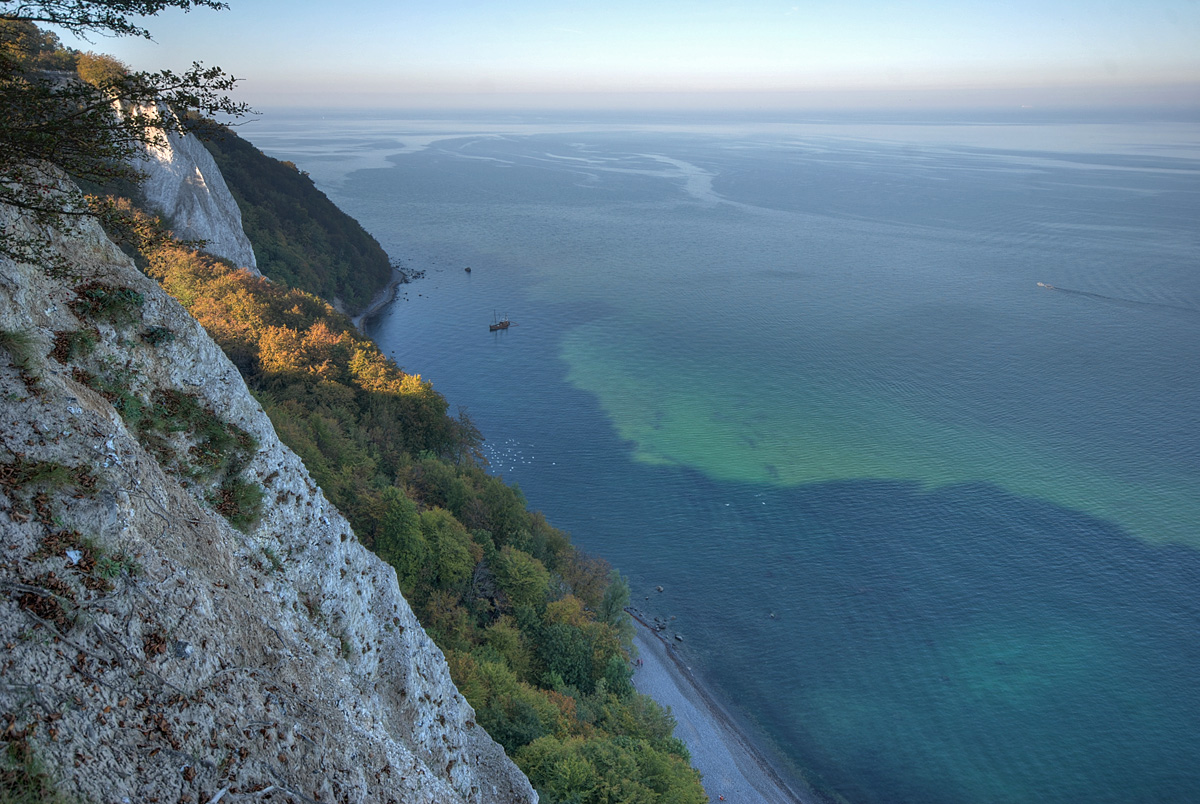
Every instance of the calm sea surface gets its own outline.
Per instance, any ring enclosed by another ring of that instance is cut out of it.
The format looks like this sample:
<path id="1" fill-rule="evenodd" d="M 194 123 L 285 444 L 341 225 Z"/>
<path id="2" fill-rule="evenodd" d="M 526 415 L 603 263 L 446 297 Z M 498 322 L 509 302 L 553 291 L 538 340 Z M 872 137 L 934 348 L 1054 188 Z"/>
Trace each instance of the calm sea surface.
<path id="1" fill-rule="evenodd" d="M 241 132 L 270 155 L 294 161 L 408 267 L 429 271 L 376 321 L 370 333 L 400 365 L 429 379 L 484 430 L 492 466 L 584 547 L 611 560 L 629 577 L 638 606 L 674 620 L 690 662 L 785 768 L 850 803 L 1200 802 L 1200 126 L 1195 123 L 1065 122 L 1014 117 L 971 122 L 838 120 L 771 123 L 510 117 L 449 119 L 272 113 Z M 494 313 L 515 321 L 509 332 L 488 333 Z"/>

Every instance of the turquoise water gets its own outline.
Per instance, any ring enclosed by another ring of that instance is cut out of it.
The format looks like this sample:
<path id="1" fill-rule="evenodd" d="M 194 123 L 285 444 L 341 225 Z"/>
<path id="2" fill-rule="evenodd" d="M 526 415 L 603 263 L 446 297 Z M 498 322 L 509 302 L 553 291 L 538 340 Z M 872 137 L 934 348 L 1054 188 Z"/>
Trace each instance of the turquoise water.
<path id="1" fill-rule="evenodd" d="M 385 116 L 349 118 L 280 117 L 244 134 L 270 154 L 295 161 L 406 265 L 429 271 L 375 322 L 371 335 L 404 367 L 427 376 L 454 404 L 466 406 L 487 437 L 491 464 L 585 547 L 614 561 L 629 577 L 641 607 L 675 619 L 690 661 L 782 765 L 828 795 L 852 802 L 1169 802 L 1197 800 L 1200 776 L 1200 364 L 1200 127 L 1195 124 L 991 119 L 960 125 L 926 121 L 644 122 L 542 118 L 437 120 Z M 517 323 L 508 333 L 486 331 L 495 312 Z"/>

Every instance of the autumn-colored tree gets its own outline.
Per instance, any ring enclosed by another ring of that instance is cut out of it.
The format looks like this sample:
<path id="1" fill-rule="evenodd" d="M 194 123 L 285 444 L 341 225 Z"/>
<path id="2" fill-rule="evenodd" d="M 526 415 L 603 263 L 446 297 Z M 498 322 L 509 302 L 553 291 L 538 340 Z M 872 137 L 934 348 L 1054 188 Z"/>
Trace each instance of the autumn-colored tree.
<path id="1" fill-rule="evenodd" d="M 78 55 L 76 61 L 76 70 L 80 79 L 92 86 L 102 90 L 117 87 L 129 76 L 129 67 L 111 56 L 88 51 Z"/>

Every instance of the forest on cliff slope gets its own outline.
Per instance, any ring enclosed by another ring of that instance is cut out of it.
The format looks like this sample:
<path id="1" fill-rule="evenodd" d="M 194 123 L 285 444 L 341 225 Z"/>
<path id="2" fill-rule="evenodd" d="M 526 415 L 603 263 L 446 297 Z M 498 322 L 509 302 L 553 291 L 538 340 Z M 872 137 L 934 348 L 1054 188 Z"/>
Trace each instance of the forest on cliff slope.
<path id="1" fill-rule="evenodd" d="M 352 218 L 343 213 L 314 184 L 309 176 L 293 163 L 270 159 L 227 127 L 211 125 L 198 133 L 216 162 L 241 211 L 244 229 L 253 246 L 259 270 L 273 281 L 314 293 L 353 315 L 362 310 L 389 281 L 393 272 L 389 258 L 377 241 Z"/>
<path id="2" fill-rule="evenodd" d="M 128 207 L 123 222 L 110 218 L 114 236 L 130 248 L 145 271 L 189 309 L 238 366 L 284 442 L 298 453 L 331 501 L 349 519 L 360 539 L 396 569 L 400 586 L 426 630 L 446 655 L 455 683 L 476 710 L 479 723 L 502 744 L 548 802 L 698 802 L 706 799 L 669 714 L 630 685 L 628 586 L 607 563 L 573 548 L 567 535 L 530 510 L 521 493 L 485 471 L 478 449 L 481 437 L 465 416 L 450 417 L 446 400 L 418 376 L 402 372 L 328 303 L 305 291 L 285 288 L 175 242 L 149 216 Z"/>

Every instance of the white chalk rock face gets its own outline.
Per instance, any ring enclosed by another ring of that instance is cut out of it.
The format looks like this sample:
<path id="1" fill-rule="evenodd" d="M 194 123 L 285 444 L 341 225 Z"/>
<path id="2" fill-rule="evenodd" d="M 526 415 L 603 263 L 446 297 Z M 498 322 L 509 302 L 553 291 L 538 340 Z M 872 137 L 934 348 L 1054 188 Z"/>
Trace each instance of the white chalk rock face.
<path id="1" fill-rule="evenodd" d="M 162 213 L 180 239 L 208 241 L 204 250 L 258 274 L 254 250 L 243 229 L 241 212 L 210 153 L 195 136 L 170 133 L 163 144 L 146 146 L 142 157 L 133 166 L 148 176 L 142 188 L 148 203 Z"/>

